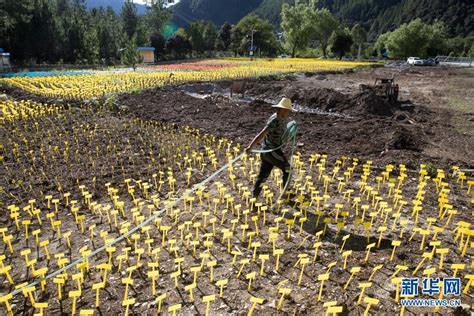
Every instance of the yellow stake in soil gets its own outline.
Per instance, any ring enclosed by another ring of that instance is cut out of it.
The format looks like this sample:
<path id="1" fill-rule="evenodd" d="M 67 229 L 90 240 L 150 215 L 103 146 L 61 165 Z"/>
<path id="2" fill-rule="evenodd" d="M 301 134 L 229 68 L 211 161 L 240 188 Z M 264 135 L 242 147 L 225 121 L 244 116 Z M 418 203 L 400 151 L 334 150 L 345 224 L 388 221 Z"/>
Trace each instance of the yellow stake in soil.
<path id="1" fill-rule="evenodd" d="M 203 297 L 203 302 L 206 303 L 206 309 L 205 316 L 208 316 L 209 314 L 210 304 L 215 301 L 216 298 L 215 295 L 208 295 Z"/>
<path id="2" fill-rule="evenodd" d="M 321 299 L 323 287 L 324 286 L 324 282 L 328 280 L 329 278 L 329 273 L 325 273 L 325 274 L 318 275 L 318 281 L 321 281 L 319 292 L 317 300 L 319 302 Z"/>
<path id="3" fill-rule="evenodd" d="M 259 298 L 251 296 L 250 301 L 252 303 L 247 315 L 248 316 L 252 316 L 254 310 L 257 304 L 262 304 L 264 301 L 264 299 Z"/>
<path id="4" fill-rule="evenodd" d="M 352 267 L 350 271 L 351 274 L 348 280 L 343 289 L 346 290 L 353 278 L 355 274 L 359 273 L 361 269 L 361 267 Z"/>

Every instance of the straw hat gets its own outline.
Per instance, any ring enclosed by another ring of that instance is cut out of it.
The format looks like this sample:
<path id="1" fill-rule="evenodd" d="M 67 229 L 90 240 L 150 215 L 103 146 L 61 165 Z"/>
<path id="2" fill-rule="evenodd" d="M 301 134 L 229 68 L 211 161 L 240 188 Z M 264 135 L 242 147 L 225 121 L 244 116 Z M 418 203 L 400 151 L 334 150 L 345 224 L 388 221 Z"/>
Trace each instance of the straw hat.
<path id="1" fill-rule="evenodd" d="M 272 105 L 273 108 L 280 108 L 287 109 L 291 111 L 293 110 L 292 101 L 288 98 L 282 98 L 282 100 L 277 104 Z"/>

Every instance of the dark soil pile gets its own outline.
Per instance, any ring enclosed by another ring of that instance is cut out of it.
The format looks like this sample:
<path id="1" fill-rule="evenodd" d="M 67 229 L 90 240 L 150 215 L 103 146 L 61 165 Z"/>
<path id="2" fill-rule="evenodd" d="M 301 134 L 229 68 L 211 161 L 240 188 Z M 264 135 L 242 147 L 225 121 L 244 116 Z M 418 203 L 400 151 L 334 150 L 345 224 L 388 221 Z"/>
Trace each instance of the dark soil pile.
<path id="1" fill-rule="evenodd" d="M 436 132 L 433 117 L 424 117 L 433 124 L 421 124 L 417 113 L 429 115 L 428 110 L 415 110 L 409 113 L 409 119 L 399 120 L 390 116 L 367 115 L 335 116 L 337 115 L 298 112 L 290 114 L 298 124 L 298 150 L 305 156 L 315 152 L 329 154 L 333 159 L 342 155 L 374 160 L 379 164 L 404 164 L 409 168 L 418 168 L 419 164 L 429 159 L 435 163 L 447 166 L 460 162 L 453 160 L 433 160 L 423 153 L 430 135 Z M 138 95 L 124 94 L 119 97 L 118 104 L 128 107 L 128 115 L 148 119 L 152 119 L 200 128 L 205 133 L 210 133 L 220 137 L 226 137 L 246 146 L 264 126 L 269 117 L 274 111 L 269 103 L 258 98 L 250 103 L 234 101 L 228 98 L 215 95 L 205 98 L 192 97 L 184 92 L 167 89 L 155 89 L 146 91 Z M 363 102 L 370 98 L 364 95 L 358 107 L 363 109 L 368 106 Z M 346 109 L 354 108 L 354 104 L 349 103 L 341 105 Z M 327 101 L 333 99 L 324 99 L 328 105 L 335 101 Z M 338 97 L 339 93 L 327 94 Z M 367 110 L 379 111 L 376 107 Z M 314 96 L 323 96 L 315 92 Z"/>
<path id="2" fill-rule="evenodd" d="M 390 103 L 383 98 L 375 94 L 373 91 L 368 90 L 358 94 L 351 98 L 351 104 L 352 106 L 348 109 L 351 114 L 359 114 L 357 113 L 366 114 L 371 114 L 381 116 L 391 116 L 397 106 Z"/>
<path id="3" fill-rule="evenodd" d="M 355 95 L 347 95 L 331 89 L 325 88 L 304 89 L 290 84 L 278 83 L 260 83 L 250 83 L 246 94 L 259 99 L 273 100 L 277 100 L 282 97 L 288 97 L 294 102 L 302 106 L 310 108 L 317 108 L 326 111 L 343 113 L 353 115 L 370 115 L 383 116 L 387 117 L 393 115 L 394 111 L 399 108 L 398 104 L 391 104 L 371 90 L 367 90 Z"/>

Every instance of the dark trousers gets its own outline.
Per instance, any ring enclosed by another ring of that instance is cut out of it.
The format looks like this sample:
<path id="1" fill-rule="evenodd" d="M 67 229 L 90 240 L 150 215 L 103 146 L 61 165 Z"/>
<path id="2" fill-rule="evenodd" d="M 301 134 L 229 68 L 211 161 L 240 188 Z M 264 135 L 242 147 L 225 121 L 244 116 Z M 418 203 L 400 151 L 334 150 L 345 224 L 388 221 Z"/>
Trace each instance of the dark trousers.
<path id="1" fill-rule="evenodd" d="M 258 197 L 262 189 L 262 183 L 267 179 L 271 172 L 274 166 L 281 169 L 283 173 L 283 185 L 285 186 L 288 180 L 289 176 L 290 165 L 288 161 L 281 150 L 277 150 L 277 151 L 269 153 L 261 153 L 261 164 L 259 172 L 256 181 L 253 193 L 253 197 Z"/>

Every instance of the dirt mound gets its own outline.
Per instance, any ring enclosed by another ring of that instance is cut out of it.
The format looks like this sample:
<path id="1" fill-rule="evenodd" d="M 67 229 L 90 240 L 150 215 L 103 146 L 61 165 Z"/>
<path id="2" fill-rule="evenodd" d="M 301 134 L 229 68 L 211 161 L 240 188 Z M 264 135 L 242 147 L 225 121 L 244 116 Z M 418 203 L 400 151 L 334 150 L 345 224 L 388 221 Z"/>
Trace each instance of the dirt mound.
<path id="1" fill-rule="evenodd" d="M 381 97 L 375 94 L 373 91 L 368 90 L 355 95 L 351 100 L 353 107 L 349 111 L 353 114 L 361 113 L 362 114 L 371 114 L 381 116 L 389 116 L 393 115 L 396 106 L 390 103 Z"/>
<path id="2" fill-rule="evenodd" d="M 422 144 L 423 140 L 421 139 L 421 135 L 416 135 L 408 129 L 404 128 L 399 128 L 392 133 L 389 140 L 386 145 L 386 149 L 404 150 L 408 150 L 412 151 L 421 152 Z"/>
<path id="3" fill-rule="evenodd" d="M 268 99 L 276 101 L 282 97 L 287 97 L 301 106 L 320 109 L 324 111 L 337 112 L 355 115 L 374 115 L 387 117 L 392 116 L 395 110 L 400 108 L 397 104 L 391 104 L 383 98 L 379 96 L 373 91 L 369 89 L 363 92 L 352 95 L 342 93 L 332 89 L 316 87 L 312 89 L 298 87 L 291 84 L 280 82 L 275 82 L 271 84 L 258 82 L 250 84 L 246 94 L 262 100 Z"/>

